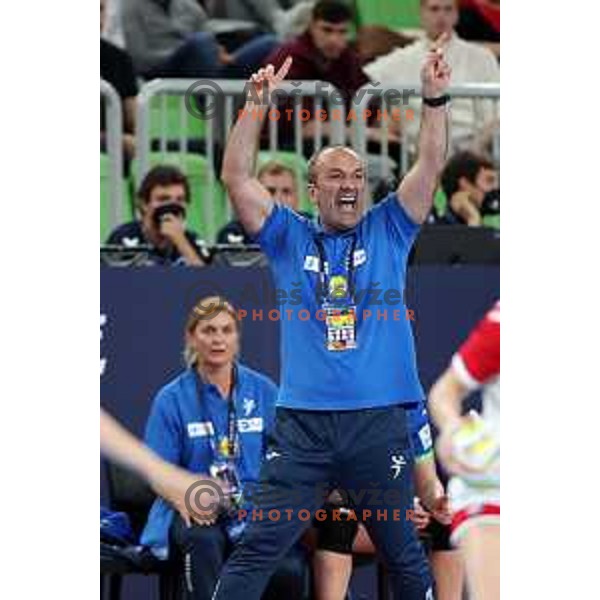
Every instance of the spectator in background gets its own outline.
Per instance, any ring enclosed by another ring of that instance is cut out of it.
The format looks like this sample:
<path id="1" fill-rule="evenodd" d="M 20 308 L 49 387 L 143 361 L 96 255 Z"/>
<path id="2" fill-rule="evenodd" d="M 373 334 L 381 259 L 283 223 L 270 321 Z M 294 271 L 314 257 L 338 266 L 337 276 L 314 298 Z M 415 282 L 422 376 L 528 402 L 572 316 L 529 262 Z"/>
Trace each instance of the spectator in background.
<path id="1" fill-rule="evenodd" d="M 165 77 L 190 77 L 235 78 L 248 76 L 272 49 L 276 42 L 273 35 L 261 35 L 246 43 L 231 54 L 222 46 L 218 44 L 215 35 L 207 29 L 207 15 L 197 0 L 129 0 L 122 5 L 123 23 L 126 45 L 131 54 L 137 71 L 146 78 Z"/>
<path id="2" fill-rule="evenodd" d="M 487 47 L 499 58 L 500 56 L 500 0 L 460 0 L 459 20 L 456 29 L 457 34 L 464 39 L 484 44 Z"/>
<path id="3" fill-rule="evenodd" d="M 288 76 L 288 80 L 318 80 L 331 83 L 345 96 L 347 109 L 350 105 L 350 101 L 358 89 L 369 82 L 369 78 L 362 68 L 359 55 L 348 43 L 353 20 L 353 13 L 348 3 L 334 0 L 321 0 L 315 4 L 308 29 L 301 35 L 280 46 L 265 60 L 265 64 L 272 64 L 277 72 L 289 55 L 293 60 Z M 293 139 L 293 123 L 286 118 L 280 120 L 280 134 L 289 144 Z M 315 119 L 303 123 L 303 137 L 312 138 L 315 132 Z M 381 141 L 381 130 L 370 126 L 367 130 L 367 140 Z M 313 102 L 305 101 L 302 105 L 314 115 Z M 322 123 L 322 129 L 326 136 L 328 131 L 327 123 Z M 288 101 L 282 112 L 282 116 L 286 108 L 292 108 L 293 104 Z M 391 132 L 390 139 L 398 141 Z M 312 155 L 312 147 L 306 152 Z"/>
<path id="4" fill-rule="evenodd" d="M 454 155 L 447 163 L 441 175 L 441 186 L 447 198 L 447 208 L 442 222 L 453 224 L 463 224 L 471 226 L 482 226 L 482 216 L 489 214 L 499 214 L 500 195 L 498 174 L 493 164 L 485 158 L 469 152 L 462 152 Z"/>
<path id="5" fill-rule="evenodd" d="M 208 297 L 198 301 L 188 317 L 184 331 L 186 369 L 163 387 L 155 397 L 146 427 L 145 442 L 162 459 L 198 475 L 198 479 L 212 476 L 223 481 L 229 494 L 225 495 L 201 483 L 189 497 L 194 509 L 215 503 L 212 514 L 205 517 L 203 525 L 188 526 L 167 503 L 159 498 L 152 507 L 141 540 L 159 557 L 173 559 L 181 565 L 182 581 L 185 567 L 186 597 L 190 600 L 210 600 L 225 560 L 237 544 L 246 524 L 237 511 L 242 508 L 252 514 L 252 494 L 258 492 L 259 472 L 267 447 L 268 436 L 274 421 L 278 388 L 268 377 L 247 367 L 236 359 L 240 349 L 240 317 L 228 301 L 221 297 Z M 304 556 L 299 549 L 293 548 L 281 561 L 264 598 L 270 600 L 299 600 L 303 598 Z M 202 490 L 209 494 L 209 499 L 199 497 Z"/>
<path id="6" fill-rule="evenodd" d="M 386 27 L 379 25 L 366 25 L 359 28 L 357 32 L 356 43 L 356 49 L 360 58 L 361 64 L 367 64 L 379 57 L 387 55 L 397 48 L 402 48 L 414 42 L 416 38 L 407 36 L 401 32 L 391 30 Z"/>
<path id="7" fill-rule="evenodd" d="M 100 42 L 100 77 L 105 80 L 113 86 L 121 99 L 123 107 L 123 143 L 126 158 L 132 158 L 135 151 L 135 141 L 134 137 L 135 125 L 136 98 L 138 90 L 135 74 L 131 58 L 126 52 L 101 37 Z M 106 21 L 107 4 L 115 0 L 100 0 L 100 30 L 102 34 Z M 105 109 L 101 101 L 101 148 L 105 145 L 106 123 Z"/>
<path id="8" fill-rule="evenodd" d="M 209 17 L 248 21 L 254 23 L 262 30 L 276 34 L 279 39 L 285 39 L 304 30 L 309 18 L 314 2 L 305 0 L 205 0 L 204 5 Z M 300 30 L 296 31 L 299 26 Z"/>
<path id="9" fill-rule="evenodd" d="M 123 49 L 125 48 L 125 42 L 122 23 L 122 4 L 124 0 L 109 0 L 106 4 L 104 12 L 104 24 L 102 28 L 102 37 L 116 46 Z"/>
<path id="10" fill-rule="evenodd" d="M 274 202 L 287 206 L 297 212 L 299 204 L 297 178 L 293 169 L 281 163 L 274 161 L 269 161 L 259 168 L 257 177 L 269 193 Z M 246 232 L 238 220 L 234 220 L 221 229 L 217 237 L 217 242 L 221 244 L 249 244 L 258 242 Z M 311 215 L 304 213 L 300 213 L 310 219 Z"/>
<path id="11" fill-rule="evenodd" d="M 378 59 L 364 67 L 367 74 L 376 82 L 411 85 L 419 81 L 421 64 L 432 44 L 444 33 L 450 37 L 445 49 L 448 62 L 452 71 L 451 85 L 471 83 L 499 83 L 499 65 L 493 53 L 482 46 L 462 40 L 454 30 L 458 20 L 458 0 L 421 0 L 421 18 L 425 36 L 407 47 L 395 50 L 388 55 Z M 474 149 L 480 151 L 488 145 L 497 126 L 497 114 L 493 101 L 485 100 L 457 99 L 452 101 L 452 149 Z M 402 122 L 404 139 L 408 142 L 410 151 L 414 149 L 420 126 L 421 104 L 420 98 L 412 96 L 409 101 L 409 106 L 414 110 L 415 119 Z"/>
<path id="12" fill-rule="evenodd" d="M 107 243 L 132 248 L 147 245 L 151 246 L 150 259 L 154 264 L 181 264 L 193 266 L 203 266 L 209 261 L 209 254 L 205 244 L 192 232 L 185 229 L 185 218 L 190 199 L 189 185 L 186 177 L 176 166 L 160 165 L 152 168 L 143 179 L 138 192 L 138 207 L 140 219 L 119 226 L 109 236 Z"/>

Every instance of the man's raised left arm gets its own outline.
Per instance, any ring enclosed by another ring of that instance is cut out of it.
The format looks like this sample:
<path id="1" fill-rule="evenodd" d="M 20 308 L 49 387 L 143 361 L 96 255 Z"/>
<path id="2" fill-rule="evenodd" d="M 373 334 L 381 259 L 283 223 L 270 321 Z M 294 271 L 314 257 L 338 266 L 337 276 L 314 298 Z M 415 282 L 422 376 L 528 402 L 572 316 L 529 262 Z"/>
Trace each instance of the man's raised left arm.
<path id="1" fill-rule="evenodd" d="M 448 111 L 445 93 L 450 81 L 451 70 L 445 60 L 443 48 L 447 40 L 444 33 L 435 43 L 427 55 L 421 72 L 423 104 L 418 145 L 418 155 L 415 163 L 401 182 L 397 191 L 399 198 L 412 220 L 419 224 L 425 221 L 433 204 L 433 198 L 446 158 L 448 143 L 448 133 L 447 129 Z"/>

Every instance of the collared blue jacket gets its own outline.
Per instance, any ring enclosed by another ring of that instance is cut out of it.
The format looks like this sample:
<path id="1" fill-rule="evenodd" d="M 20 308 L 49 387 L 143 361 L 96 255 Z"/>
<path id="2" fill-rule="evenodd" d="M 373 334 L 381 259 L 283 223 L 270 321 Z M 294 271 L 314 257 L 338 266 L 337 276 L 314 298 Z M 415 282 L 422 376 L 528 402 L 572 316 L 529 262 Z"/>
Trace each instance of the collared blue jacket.
<path id="1" fill-rule="evenodd" d="M 214 458 L 211 442 L 211 432 L 217 442 L 227 436 L 228 420 L 227 403 L 216 386 L 203 382 L 194 369 L 188 369 L 160 389 L 154 400 L 146 427 L 145 442 L 150 448 L 167 461 L 185 468 L 194 473 L 207 474 Z M 244 488 L 258 481 L 261 463 L 266 449 L 267 435 L 274 422 L 277 387 L 268 377 L 237 363 L 237 380 L 233 395 L 240 441 L 240 452 L 236 464 L 240 480 Z M 141 543 L 150 547 L 157 556 L 165 559 L 168 555 L 168 539 L 174 511 L 163 499 L 159 498 L 154 502 L 141 538 Z"/>

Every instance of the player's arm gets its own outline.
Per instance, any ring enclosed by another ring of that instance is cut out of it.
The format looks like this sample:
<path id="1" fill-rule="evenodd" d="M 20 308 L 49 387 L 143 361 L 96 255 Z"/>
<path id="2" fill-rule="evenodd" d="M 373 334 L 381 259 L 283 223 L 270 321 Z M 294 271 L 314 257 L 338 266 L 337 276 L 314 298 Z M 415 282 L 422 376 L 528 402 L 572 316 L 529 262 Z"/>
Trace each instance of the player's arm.
<path id="1" fill-rule="evenodd" d="M 452 359 L 451 364 L 436 382 L 430 391 L 428 407 L 434 423 L 441 432 L 452 430 L 461 424 L 461 412 L 463 400 L 472 392 L 488 381 L 499 375 L 500 367 L 500 307 L 499 302 L 494 305 L 477 325 Z"/>
<path id="2" fill-rule="evenodd" d="M 105 411 L 101 408 L 100 419 L 100 441 L 102 454 L 111 460 L 135 472 L 147 480 L 155 466 L 162 462 L 160 458 L 144 445 Z"/>
<path id="3" fill-rule="evenodd" d="M 450 516 L 448 501 L 443 486 L 438 477 L 434 457 L 432 436 L 428 413 L 423 403 L 417 408 L 411 409 L 408 413 L 408 426 L 415 457 L 414 470 L 414 479 L 416 495 L 423 507 L 430 511 L 438 521 L 447 522 Z"/>
<path id="4" fill-rule="evenodd" d="M 222 172 L 222 180 L 227 190 L 238 218 L 248 233 L 255 234 L 259 232 L 266 218 L 272 210 L 273 203 L 268 192 L 255 176 L 255 162 L 259 144 L 259 139 L 264 119 L 269 108 L 268 103 L 263 103 L 264 86 L 268 86 L 269 96 L 284 79 L 291 65 L 292 60 L 289 56 L 276 74 L 272 64 L 253 74 L 250 80 L 254 87 L 254 94 L 246 103 L 231 133 L 225 149 Z"/>
<path id="5" fill-rule="evenodd" d="M 185 522 L 189 524 L 194 517 L 187 509 L 185 505 L 185 496 L 188 489 L 197 481 L 199 477 L 168 463 L 162 459 L 117 422 L 113 417 L 101 409 L 100 420 L 100 432 L 101 452 L 107 458 L 133 471 L 146 480 L 158 495 L 162 496 L 178 510 Z"/>
<path id="6" fill-rule="evenodd" d="M 452 366 L 445 371 L 435 383 L 430 391 L 428 407 L 433 421 L 439 431 L 436 446 L 436 454 L 441 464 L 448 473 L 461 473 L 461 467 L 455 459 L 454 452 L 453 435 L 462 426 L 462 403 L 471 390 L 465 384 L 458 376 Z"/>
<path id="7" fill-rule="evenodd" d="M 417 160 L 398 186 L 398 196 L 408 214 L 417 223 L 423 223 L 431 210 L 435 190 L 445 161 L 448 143 L 447 118 L 447 105 L 433 107 L 423 104 L 419 137 Z M 451 70 L 444 58 L 443 45 L 446 41 L 446 33 L 436 41 L 433 49 L 428 52 L 421 73 L 423 98 L 434 99 L 443 96 L 450 80 Z"/>
<path id="8" fill-rule="evenodd" d="M 421 503 L 431 514 L 438 521 L 447 524 L 451 521 L 451 512 L 448 497 L 438 476 L 433 453 L 430 453 L 421 460 L 415 463 L 414 472 L 415 489 L 417 497 Z"/>
<path id="9" fill-rule="evenodd" d="M 186 500 L 187 493 L 193 486 L 197 486 L 199 481 L 207 478 L 200 475 L 196 475 L 165 461 L 123 427 L 111 416 L 101 408 L 100 419 L 100 433 L 101 453 L 107 458 L 133 471 L 147 481 L 154 491 L 172 505 L 179 513 L 184 521 L 189 526 L 193 520 L 201 526 L 215 519 L 211 514 L 204 516 L 201 510 L 196 507 L 187 505 Z"/>
<path id="10" fill-rule="evenodd" d="M 470 390 L 457 375 L 451 366 L 441 376 L 435 383 L 430 391 L 428 407 L 433 421 L 437 428 L 442 432 L 456 429 L 461 423 L 461 415 L 462 401 L 468 394 Z"/>

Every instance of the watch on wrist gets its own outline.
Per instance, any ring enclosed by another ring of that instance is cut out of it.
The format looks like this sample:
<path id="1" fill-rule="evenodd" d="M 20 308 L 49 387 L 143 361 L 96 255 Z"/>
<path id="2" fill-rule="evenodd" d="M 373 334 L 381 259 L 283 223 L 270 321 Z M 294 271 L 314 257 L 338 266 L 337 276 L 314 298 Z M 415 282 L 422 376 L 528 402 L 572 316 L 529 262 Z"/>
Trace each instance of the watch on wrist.
<path id="1" fill-rule="evenodd" d="M 446 104 L 450 101 L 450 97 L 447 93 L 443 95 L 438 97 L 423 97 L 422 100 L 423 104 L 433 108 L 442 106 Z"/>

